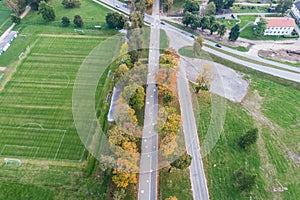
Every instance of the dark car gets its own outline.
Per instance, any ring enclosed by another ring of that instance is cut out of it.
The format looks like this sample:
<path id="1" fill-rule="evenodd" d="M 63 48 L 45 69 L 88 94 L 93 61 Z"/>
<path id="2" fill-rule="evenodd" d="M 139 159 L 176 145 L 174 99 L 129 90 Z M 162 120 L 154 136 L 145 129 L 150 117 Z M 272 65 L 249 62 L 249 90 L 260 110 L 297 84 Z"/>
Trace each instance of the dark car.
<path id="1" fill-rule="evenodd" d="M 214 45 L 219 48 L 221 48 L 223 47 L 219 44 Z"/>
<path id="2" fill-rule="evenodd" d="M 191 35 L 190 37 L 195 38 L 195 35 Z"/>
<path id="3" fill-rule="evenodd" d="M 164 25 L 166 24 L 162 21 L 161 20 L 160 24 Z"/>

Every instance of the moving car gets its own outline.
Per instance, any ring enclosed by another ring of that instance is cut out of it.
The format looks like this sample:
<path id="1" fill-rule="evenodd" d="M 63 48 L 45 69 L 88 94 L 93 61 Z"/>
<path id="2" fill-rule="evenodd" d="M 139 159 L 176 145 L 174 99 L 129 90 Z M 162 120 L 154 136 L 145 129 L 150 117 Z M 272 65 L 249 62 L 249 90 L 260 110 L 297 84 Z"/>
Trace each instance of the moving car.
<path id="1" fill-rule="evenodd" d="M 219 48 L 221 48 L 223 47 L 219 44 L 214 45 Z"/>

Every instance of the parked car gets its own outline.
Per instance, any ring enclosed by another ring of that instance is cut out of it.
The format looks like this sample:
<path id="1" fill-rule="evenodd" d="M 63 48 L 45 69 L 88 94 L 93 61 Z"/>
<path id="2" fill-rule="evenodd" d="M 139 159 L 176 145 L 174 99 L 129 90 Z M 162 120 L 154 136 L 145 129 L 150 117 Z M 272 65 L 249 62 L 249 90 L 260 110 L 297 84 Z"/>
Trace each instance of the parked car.
<path id="1" fill-rule="evenodd" d="M 160 24 L 164 25 L 166 24 L 162 21 L 160 21 Z"/>
<path id="2" fill-rule="evenodd" d="M 219 44 L 214 45 L 219 48 L 221 48 L 223 47 Z"/>
<path id="3" fill-rule="evenodd" d="M 190 37 L 195 38 L 195 35 L 192 34 Z"/>

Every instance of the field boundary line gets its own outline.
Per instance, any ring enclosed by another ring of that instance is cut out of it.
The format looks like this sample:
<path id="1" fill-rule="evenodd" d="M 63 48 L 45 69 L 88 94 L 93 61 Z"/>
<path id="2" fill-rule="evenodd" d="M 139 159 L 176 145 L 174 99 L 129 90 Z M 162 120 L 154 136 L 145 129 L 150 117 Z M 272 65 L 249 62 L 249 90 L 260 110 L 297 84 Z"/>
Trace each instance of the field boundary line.
<path id="1" fill-rule="evenodd" d="M 92 38 L 99 39 L 106 39 L 109 37 L 101 36 L 83 35 L 79 35 L 63 34 L 38 34 L 38 36 L 43 37 L 48 37 L 63 38 L 83 38 L 94 39 Z"/>
<path id="2" fill-rule="evenodd" d="M 5 156 L 13 156 L 18 157 L 18 155 L 13 155 L 3 154 L 3 152 L 6 148 L 7 147 L 18 147 L 25 148 L 36 149 L 35 153 L 33 154 L 35 155 L 30 158 L 36 158 L 36 156 L 40 148 L 41 147 L 33 146 L 17 145 L 15 145 L 5 144 L 2 149 L 0 153 L 0 155 Z M 23 157 L 31 157 L 29 156 L 20 156 Z"/>
<path id="3" fill-rule="evenodd" d="M 20 129 L 35 130 L 51 131 L 64 132 L 68 130 L 59 129 L 55 129 L 41 128 L 33 128 L 29 127 L 17 126 L 0 126 L 0 128 L 15 129 Z"/>
<path id="4" fill-rule="evenodd" d="M 55 161 L 57 158 L 58 153 L 60 149 L 65 136 L 67 131 L 65 129 L 63 136 L 62 135 L 61 140 L 56 152 L 54 158 Z"/>

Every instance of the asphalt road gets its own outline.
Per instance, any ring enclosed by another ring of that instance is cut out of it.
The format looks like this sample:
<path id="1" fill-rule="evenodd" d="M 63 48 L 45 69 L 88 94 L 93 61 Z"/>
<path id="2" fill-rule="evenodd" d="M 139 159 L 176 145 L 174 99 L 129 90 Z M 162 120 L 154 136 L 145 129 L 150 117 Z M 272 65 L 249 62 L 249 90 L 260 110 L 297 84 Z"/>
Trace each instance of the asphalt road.
<path id="1" fill-rule="evenodd" d="M 148 69 L 147 83 L 145 111 L 144 122 L 144 126 L 142 138 L 141 156 L 140 165 L 138 197 L 139 200 L 152 200 L 157 199 L 157 193 L 158 155 L 158 133 L 153 129 L 157 122 L 158 112 L 158 96 L 155 78 L 155 74 L 159 71 L 159 60 L 160 54 L 159 50 L 160 40 L 160 31 L 159 8 L 159 0 L 155 0 L 153 6 L 152 18 L 154 19 L 151 25 L 150 33 Z"/>
<path id="2" fill-rule="evenodd" d="M 182 59 L 179 64 L 179 68 L 180 70 L 178 74 L 177 84 L 179 97 L 180 106 L 182 119 L 182 123 L 187 153 L 192 156 L 192 161 L 190 167 L 190 177 L 192 189 L 193 197 L 194 200 L 209 200 L 209 195 L 206 178 L 200 151 L 200 147 L 197 129 L 196 123 L 194 115 L 190 91 L 187 78 L 185 72 L 185 66 L 187 63 Z"/>

